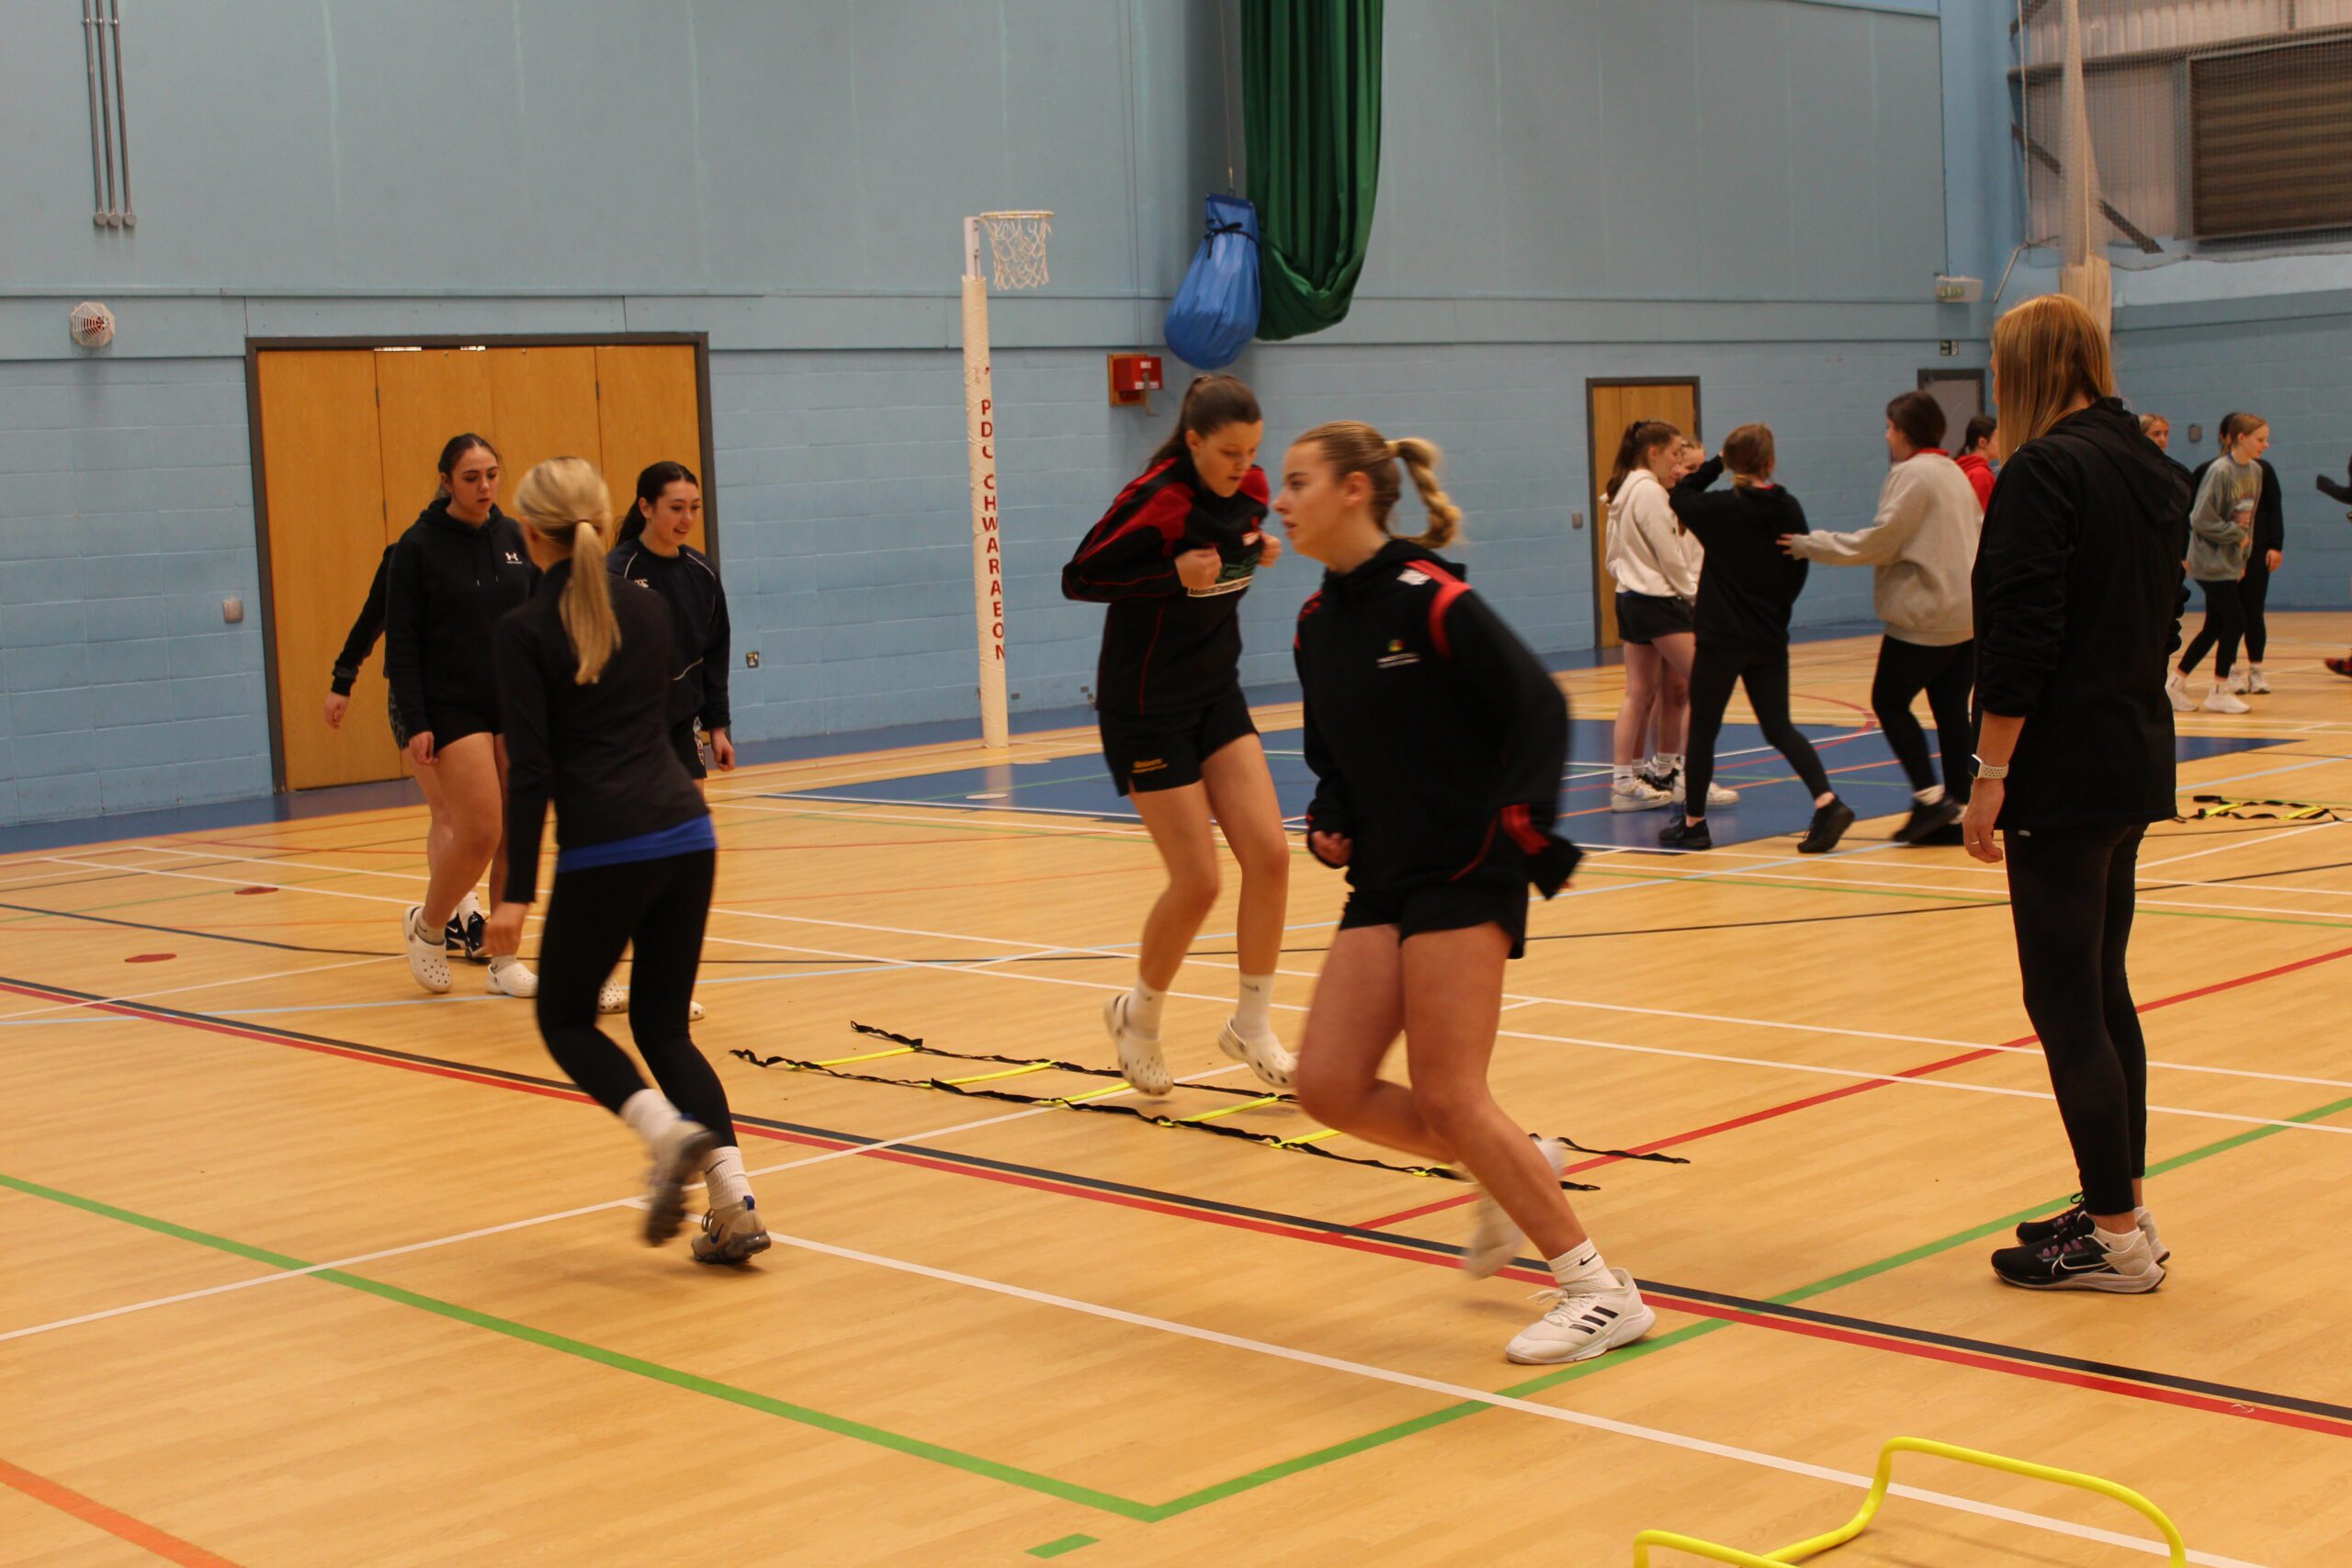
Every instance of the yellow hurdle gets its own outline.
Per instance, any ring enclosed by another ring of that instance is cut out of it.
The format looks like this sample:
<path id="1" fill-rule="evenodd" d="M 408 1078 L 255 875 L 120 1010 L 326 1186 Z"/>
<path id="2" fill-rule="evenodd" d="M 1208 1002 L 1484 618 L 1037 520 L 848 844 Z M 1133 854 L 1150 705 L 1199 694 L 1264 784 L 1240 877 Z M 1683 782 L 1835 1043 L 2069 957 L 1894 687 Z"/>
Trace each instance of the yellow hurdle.
<path id="1" fill-rule="evenodd" d="M 1889 1440 L 1881 1450 L 1873 1480 L 1863 1503 L 1852 1518 L 1839 1528 L 1761 1555 L 1668 1531 L 1647 1529 L 1634 1539 L 1634 1568 L 1650 1568 L 1652 1546 L 1680 1551 L 1743 1568 L 1781 1568 L 1850 1541 L 1868 1527 L 1883 1504 L 1890 1485 L 1894 1458 L 1899 1452 L 1918 1452 L 2088 1491 L 2117 1501 L 2143 1515 L 2154 1526 L 2169 1547 L 2169 1562 L 2180 1568 L 2188 1563 L 2186 1542 L 2167 1517 L 2141 1494 L 2116 1483 L 2083 1473 L 1919 1438 L 1898 1437 Z"/>

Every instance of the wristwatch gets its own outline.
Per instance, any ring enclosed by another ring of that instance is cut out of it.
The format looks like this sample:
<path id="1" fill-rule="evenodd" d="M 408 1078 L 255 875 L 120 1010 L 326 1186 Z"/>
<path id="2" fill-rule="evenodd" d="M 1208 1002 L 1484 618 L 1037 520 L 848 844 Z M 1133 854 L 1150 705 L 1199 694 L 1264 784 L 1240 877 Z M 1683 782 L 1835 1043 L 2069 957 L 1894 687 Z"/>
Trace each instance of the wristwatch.
<path id="1" fill-rule="evenodd" d="M 1994 764 L 1986 762 L 1981 756 L 1972 757 L 1976 779 L 1990 782 L 2005 781 L 2010 771 L 2010 764 Z"/>

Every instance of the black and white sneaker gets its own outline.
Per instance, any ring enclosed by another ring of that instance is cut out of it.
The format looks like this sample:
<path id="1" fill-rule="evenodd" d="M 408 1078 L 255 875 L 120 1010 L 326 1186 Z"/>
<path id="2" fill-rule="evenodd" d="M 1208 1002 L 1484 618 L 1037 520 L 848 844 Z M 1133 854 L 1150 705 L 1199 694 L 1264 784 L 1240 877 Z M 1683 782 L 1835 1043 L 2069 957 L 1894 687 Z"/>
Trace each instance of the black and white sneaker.
<path id="1" fill-rule="evenodd" d="M 1896 842 L 1915 846 L 1924 845 L 1931 841 L 1932 836 L 1957 824 L 1964 809 L 1947 796 L 1932 804 L 1915 803 L 1907 821 L 1892 835 Z"/>
<path id="2" fill-rule="evenodd" d="M 2078 1235 L 2088 1235 L 2095 1225 L 2077 1196 L 2073 1206 L 2047 1219 L 2024 1221 L 2014 1229 L 2018 1243 L 2028 1247 L 2040 1247 Z M 2135 1212 L 2138 1224 L 2159 1265 L 2170 1263 L 2172 1254 L 2163 1244 L 2151 1213 L 2143 1206 Z"/>
<path id="3" fill-rule="evenodd" d="M 1657 791 L 1670 791 L 1679 773 L 1679 769 L 1657 763 L 1654 760 L 1636 765 L 1634 777 Z"/>
<path id="4" fill-rule="evenodd" d="M 1690 852 L 1711 851 L 1713 846 L 1710 831 L 1703 818 L 1697 824 L 1679 817 L 1659 831 L 1658 841 L 1662 848 Z"/>
<path id="5" fill-rule="evenodd" d="M 1855 812 L 1842 801 L 1833 796 L 1831 802 L 1815 810 L 1806 833 L 1798 847 L 1798 852 L 1805 854 L 1823 854 L 1834 849 L 1855 820 Z"/>
<path id="6" fill-rule="evenodd" d="M 2152 1251 L 2145 1233 L 2136 1228 L 2124 1247 L 2111 1247 L 2099 1240 L 2093 1228 L 2087 1228 L 2040 1247 L 2022 1246 L 1996 1250 L 1990 1258 L 1994 1271 L 2004 1283 L 2030 1290 L 2086 1290 L 2115 1293 L 2146 1293 L 2161 1286 L 2166 1272 Z"/>

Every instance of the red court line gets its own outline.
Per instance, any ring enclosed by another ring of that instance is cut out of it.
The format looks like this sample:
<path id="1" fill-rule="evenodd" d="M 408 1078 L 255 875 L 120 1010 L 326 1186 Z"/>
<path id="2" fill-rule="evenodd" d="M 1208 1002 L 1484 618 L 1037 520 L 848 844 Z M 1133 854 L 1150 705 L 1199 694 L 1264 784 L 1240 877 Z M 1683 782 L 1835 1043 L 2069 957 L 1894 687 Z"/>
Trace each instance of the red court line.
<path id="1" fill-rule="evenodd" d="M 1877 1078 L 1854 1083 L 1635 1146 L 1628 1154 L 1645 1154 L 1688 1143 L 1888 1086 L 1893 1081 L 1917 1078 L 2038 1043 L 2039 1035 L 2030 1033 L 1997 1046 L 1980 1048 Z M 2141 1014 L 2261 982 L 2352 955 L 2352 945 L 2139 1004 L 2134 1010 Z M 1476 1201 L 1477 1193 L 1457 1195 L 1356 1224 L 1356 1228 L 1374 1230 Z M 1603 1156 L 1566 1167 L 1570 1174 L 1616 1162 L 1620 1156 Z"/>
<path id="2" fill-rule="evenodd" d="M 232 1562 L 39 1475 L 0 1460 L 0 1483 L 162 1558 L 187 1568 L 238 1568 Z"/>
<path id="3" fill-rule="evenodd" d="M 2029 1362 L 1839 1325 L 1760 1314 L 1659 1290 L 1648 1299 L 1690 1314 L 2132 1397 L 2352 1438 L 2352 1423 Z M 1159 1197 L 1107 1190 L 1043 1173 L 1002 1170 L 903 1149 L 869 1147 L 847 1139 L 739 1122 L 739 1132 L 783 1143 L 827 1149 L 855 1150 L 869 1158 L 1033 1190 L 1450 1269 L 1457 1263 L 1448 1256 L 1275 1217 L 1238 1214 Z M 588 1100 L 582 1093 L 503 1077 L 211 1021 L 197 1016 L 66 996 L 14 982 L 0 982 L 0 990 L 102 1008 L 147 1020 L 474 1083 L 575 1101 Z M 2352 954 L 2346 948 L 2146 1005 L 2157 1007 Z M 1549 1276 L 1515 1264 L 1500 1271 L 1501 1277 L 1549 1285 Z"/>

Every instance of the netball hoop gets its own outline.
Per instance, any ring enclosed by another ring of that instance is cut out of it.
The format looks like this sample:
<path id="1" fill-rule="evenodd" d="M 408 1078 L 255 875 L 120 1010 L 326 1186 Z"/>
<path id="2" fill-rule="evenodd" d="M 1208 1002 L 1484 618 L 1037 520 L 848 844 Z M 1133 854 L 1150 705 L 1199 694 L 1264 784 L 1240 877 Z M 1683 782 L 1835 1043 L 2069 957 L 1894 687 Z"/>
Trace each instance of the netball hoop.
<path id="1" fill-rule="evenodd" d="M 989 285 L 981 271 L 981 236 L 986 233 L 991 272 L 998 288 L 1009 290 L 1034 288 L 1046 282 L 1051 211 L 998 211 L 979 214 L 964 220 L 965 265 L 962 284 L 962 327 L 968 467 L 970 479 L 980 709 L 985 747 L 999 750 L 1009 748 L 1009 717 L 1005 665 L 1005 614 L 995 447 L 995 421 L 987 307 Z"/>

